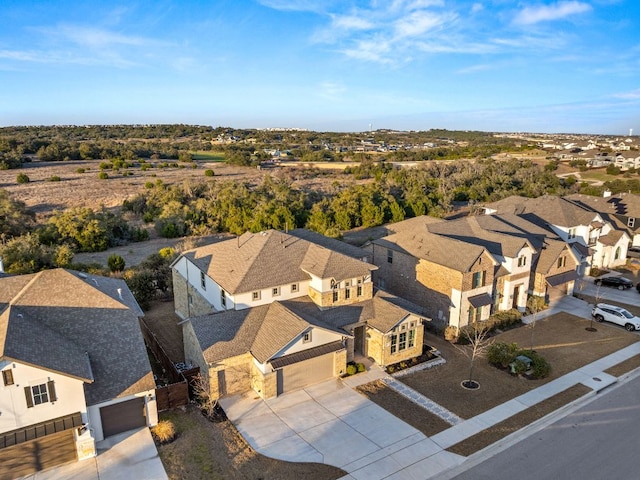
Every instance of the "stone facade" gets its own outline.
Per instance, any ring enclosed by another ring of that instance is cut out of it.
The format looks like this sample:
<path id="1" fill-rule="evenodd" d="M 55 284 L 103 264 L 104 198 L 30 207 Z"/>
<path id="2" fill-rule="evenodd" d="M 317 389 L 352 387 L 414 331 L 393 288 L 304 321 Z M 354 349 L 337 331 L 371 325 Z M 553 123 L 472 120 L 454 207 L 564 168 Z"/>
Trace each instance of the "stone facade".
<path id="1" fill-rule="evenodd" d="M 193 316 L 197 316 L 209 314 L 215 312 L 210 303 L 200 294 L 198 290 L 188 283 L 187 280 L 174 269 L 172 272 L 173 294 L 174 300 L 174 308 L 177 315 L 184 319 Z"/>
<path id="2" fill-rule="evenodd" d="M 226 395 L 233 395 L 246 392 L 252 388 L 252 378 L 256 373 L 256 369 L 253 368 L 253 356 L 248 352 L 244 354 L 228 358 L 209 366 L 209 387 L 212 398 L 219 398 Z M 262 375 L 261 371 L 257 371 L 258 376 Z"/>
<path id="3" fill-rule="evenodd" d="M 361 284 L 362 291 L 360 296 L 357 295 L 357 286 L 352 286 L 348 288 L 344 288 L 336 289 L 325 292 L 320 292 L 310 287 L 308 294 L 312 301 L 321 308 L 327 308 L 345 305 L 349 305 L 373 298 L 373 282 L 366 282 Z M 338 301 L 334 302 L 333 298 L 334 292 L 338 292 Z M 349 292 L 349 298 L 347 298 L 347 289 Z"/>

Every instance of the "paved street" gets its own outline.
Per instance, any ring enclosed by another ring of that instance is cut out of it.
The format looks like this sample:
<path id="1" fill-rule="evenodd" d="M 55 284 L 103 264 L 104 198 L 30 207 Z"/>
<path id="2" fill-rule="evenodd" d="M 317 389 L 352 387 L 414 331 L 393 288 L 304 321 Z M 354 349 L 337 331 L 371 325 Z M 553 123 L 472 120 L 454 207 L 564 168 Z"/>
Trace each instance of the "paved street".
<path id="1" fill-rule="evenodd" d="M 640 295 L 636 289 L 620 290 L 612 287 L 604 286 L 597 287 L 594 283 L 594 279 L 590 277 L 584 277 L 576 286 L 576 294 L 588 295 L 595 298 L 599 297 L 601 302 L 617 304 L 637 305 L 640 304 Z M 640 279 L 636 278 L 633 280 L 635 285 Z M 611 277 L 616 275 L 607 275 Z"/>
<path id="2" fill-rule="evenodd" d="M 456 480 L 509 479 L 529 480 L 550 479 L 577 480 L 590 479 L 627 479 L 638 478 L 638 452 L 640 445 L 638 430 L 640 423 L 640 378 L 636 378 L 596 397 L 594 401 L 538 432 L 527 436 L 520 442 L 457 476 L 445 476 Z"/>

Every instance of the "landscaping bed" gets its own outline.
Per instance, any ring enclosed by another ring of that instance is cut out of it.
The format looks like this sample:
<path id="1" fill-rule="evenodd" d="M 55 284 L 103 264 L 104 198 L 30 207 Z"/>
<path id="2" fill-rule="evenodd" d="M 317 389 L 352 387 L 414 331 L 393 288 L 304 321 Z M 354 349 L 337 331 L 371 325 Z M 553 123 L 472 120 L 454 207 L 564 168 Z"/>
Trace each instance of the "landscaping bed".
<path id="1" fill-rule="evenodd" d="M 369 399 L 386 410 L 393 413 L 396 417 L 417 429 L 427 436 L 432 436 L 452 426 L 437 416 L 420 407 L 410 400 L 384 384 L 380 379 L 360 386 L 355 389 L 359 392 L 364 395 Z"/>
<path id="2" fill-rule="evenodd" d="M 604 372 L 608 374 L 614 376 L 619 377 L 637 368 L 640 368 L 640 354 L 632 357 L 618 364 L 613 366 Z"/>
<path id="3" fill-rule="evenodd" d="M 170 480 L 246 480 L 272 479 L 291 480 L 332 480 L 343 476 L 347 473 L 336 467 L 314 463 L 293 463 L 272 459 L 259 454 L 252 449 L 229 421 L 214 423 L 208 421 L 195 406 L 188 406 L 185 411 L 173 411 L 160 414 L 160 420 L 170 420 L 175 425 L 176 437 L 174 442 L 158 445 L 158 452 Z"/>
<path id="4" fill-rule="evenodd" d="M 460 384 L 469 377 L 469 359 L 452 345 L 440 338 L 429 336 L 429 342 L 440 351 L 446 363 L 435 368 L 417 372 L 399 379 L 407 385 L 466 420 L 559 377 L 638 341 L 638 336 L 623 329 L 599 324 L 596 332 L 585 331 L 589 321 L 567 313 L 559 313 L 536 322 L 533 332 L 530 326 L 523 326 L 493 336 L 495 342 L 517 343 L 523 349 L 530 348 L 532 332 L 534 350 L 551 364 L 551 374 L 544 379 L 534 380 L 511 375 L 490 365 L 483 357 L 475 361 L 473 379 L 479 382 L 481 388 L 473 390 L 463 389 Z"/>

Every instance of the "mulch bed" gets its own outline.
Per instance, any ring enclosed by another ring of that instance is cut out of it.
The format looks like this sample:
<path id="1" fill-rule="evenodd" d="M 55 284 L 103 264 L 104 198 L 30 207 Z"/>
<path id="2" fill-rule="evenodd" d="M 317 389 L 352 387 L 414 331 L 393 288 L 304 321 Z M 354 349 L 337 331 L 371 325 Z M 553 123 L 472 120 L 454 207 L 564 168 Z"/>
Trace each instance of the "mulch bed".
<path id="1" fill-rule="evenodd" d="M 565 405 L 578 399 L 590 392 L 591 389 L 581 384 L 578 384 L 563 391 L 517 414 L 454 445 L 446 450 L 453 453 L 464 456 L 468 456 L 490 445 L 540 419 L 550 413 Z"/>
<path id="2" fill-rule="evenodd" d="M 420 431 L 427 436 L 432 436 L 452 426 L 445 421 L 421 407 L 392 389 L 379 380 L 361 386 L 357 387 L 357 391 L 365 396 L 372 401 L 386 410 L 393 413 L 396 417 Z"/>

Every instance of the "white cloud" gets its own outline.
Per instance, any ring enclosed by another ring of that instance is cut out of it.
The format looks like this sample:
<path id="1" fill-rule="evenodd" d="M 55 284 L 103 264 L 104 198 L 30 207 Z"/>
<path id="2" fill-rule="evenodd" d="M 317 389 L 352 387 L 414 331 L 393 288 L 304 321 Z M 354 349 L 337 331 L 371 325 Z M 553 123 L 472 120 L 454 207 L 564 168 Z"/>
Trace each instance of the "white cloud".
<path id="1" fill-rule="evenodd" d="M 640 99 L 640 89 L 636 89 L 628 92 L 623 92 L 612 95 L 616 98 L 624 99 L 629 100 L 633 100 Z"/>
<path id="2" fill-rule="evenodd" d="M 579 14 L 588 12 L 592 10 L 592 6 L 584 2 L 574 1 L 564 1 L 549 5 L 528 6 L 521 10 L 514 18 L 514 23 L 520 25 L 531 25 L 541 22 L 559 20 Z"/>
<path id="3" fill-rule="evenodd" d="M 340 83 L 328 82 L 322 82 L 318 87 L 319 95 L 326 98 L 331 98 L 333 99 L 340 96 L 346 92 L 346 87 Z"/>
<path id="4" fill-rule="evenodd" d="M 335 15 L 337 16 L 333 16 L 332 26 L 337 29 L 344 30 L 365 30 L 373 28 L 375 25 L 370 21 L 362 17 L 352 15 L 344 16 L 339 16 Z"/>
<path id="5" fill-rule="evenodd" d="M 484 10 L 484 8 L 483 4 L 479 3 L 474 3 L 471 8 L 471 13 L 474 14 Z"/>
<path id="6" fill-rule="evenodd" d="M 395 32 L 398 37 L 416 37 L 431 31 L 454 19 L 455 18 L 436 14 L 426 11 L 415 11 L 406 16 L 401 18 L 394 23 Z"/>

